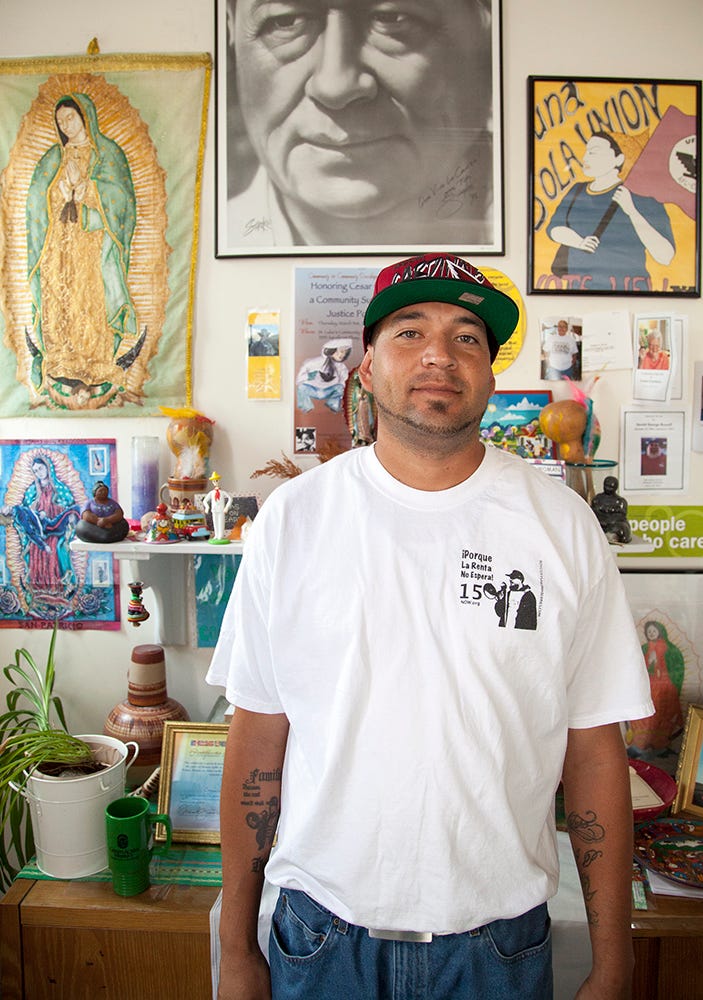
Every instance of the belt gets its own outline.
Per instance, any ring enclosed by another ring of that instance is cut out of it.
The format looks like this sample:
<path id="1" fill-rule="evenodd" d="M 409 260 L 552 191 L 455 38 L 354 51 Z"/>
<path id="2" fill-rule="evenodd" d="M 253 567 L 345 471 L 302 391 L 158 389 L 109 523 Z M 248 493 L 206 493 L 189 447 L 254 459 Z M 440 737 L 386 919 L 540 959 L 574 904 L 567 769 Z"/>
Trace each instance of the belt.
<path id="1" fill-rule="evenodd" d="M 371 938 L 394 941 L 418 943 L 430 943 L 433 939 L 433 933 L 429 932 L 402 931 L 398 930 L 369 928 L 368 933 Z"/>

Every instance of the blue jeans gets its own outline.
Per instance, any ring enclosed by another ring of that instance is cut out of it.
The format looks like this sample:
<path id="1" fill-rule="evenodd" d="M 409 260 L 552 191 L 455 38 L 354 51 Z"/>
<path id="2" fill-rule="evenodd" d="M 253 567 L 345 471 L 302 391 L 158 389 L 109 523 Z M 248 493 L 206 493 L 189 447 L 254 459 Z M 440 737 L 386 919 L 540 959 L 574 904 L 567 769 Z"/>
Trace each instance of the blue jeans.
<path id="1" fill-rule="evenodd" d="M 546 903 L 512 920 L 497 920 L 467 933 L 436 936 L 430 943 L 409 943 L 371 938 L 366 929 L 341 920 L 300 890 L 281 889 L 271 924 L 269 955 L 273 1000 L 552 1000 L 551 932 Z"/>

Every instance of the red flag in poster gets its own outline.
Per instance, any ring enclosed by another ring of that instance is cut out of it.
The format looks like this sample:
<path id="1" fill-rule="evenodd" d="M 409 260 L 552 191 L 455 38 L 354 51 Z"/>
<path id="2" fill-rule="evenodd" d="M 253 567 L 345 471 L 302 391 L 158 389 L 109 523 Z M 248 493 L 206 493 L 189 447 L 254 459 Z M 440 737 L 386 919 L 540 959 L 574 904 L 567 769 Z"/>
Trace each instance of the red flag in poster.
<path id="1" fill-rule="evenodd" d="M 633 193 L 654 198 L 662 204 L 676 204 L 692 219 L 696 219 L 697 187 L 697 159 L 696 120 L 695 116 L 685 114 L 673 106 L 668 108 L 627 176 L 626 187 Z"/>

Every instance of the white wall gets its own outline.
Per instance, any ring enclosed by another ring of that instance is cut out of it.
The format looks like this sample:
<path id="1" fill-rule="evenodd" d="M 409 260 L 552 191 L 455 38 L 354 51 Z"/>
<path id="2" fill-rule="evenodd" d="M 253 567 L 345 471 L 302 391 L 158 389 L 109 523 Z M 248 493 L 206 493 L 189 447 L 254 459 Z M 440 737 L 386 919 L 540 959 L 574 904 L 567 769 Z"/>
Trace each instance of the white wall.
<path id="1" fill-rule="evenodd" d="M 237 492 L 269 492 L 276 484 L 264 478 L 250 482 L 250 473 L 283 450 L 291 454 L 292 398 L 291 283 L 294 259 L 214 259 L 214 151 L 213 106 L 211 102 L 203 191 L 201 232 L 194 335 L 194 405 L 216 421 L 212 466 L 222 474 L 223 485 Z M 592 0 L 589 5 L 559 4 L 545 0 L 503 0 L 506 226 L 506 255 L 485 261 L 507 273 L 524 293 L 526 285 L 527 195 L 527 76 L 539 74 L 694 79 L 700 74 L 700 40 L 703 33 L 703 6 L 699 0 L 673 0 L 663 8 L 660 0 Z M 49 0 L 0 0 L 0 58 L 84 53 L 89 40 L 96 35 L 102 52 L 214 52 L 214 0 L 72 0 L 68 5 Z M 133 644 L 155 640 L 149 621 L 137 630 L 124 621 L 120 632 L 61 633 L 58 640 L 59 688 L 74 731 L 100 730 L 107 712 L 126 694 L 126 673 Z M 245 400 L 241 338 L 246 308 L 266 306 L 282 310 L 284 397 L 280 402 L 252 402 Z M 130 439 L 144 429 L 144 421 L 117 418 L 0 419 L 0 438 L 108 436 L 118 439 L 119 494 L 129 498 Z M 217 693 L 203 684 L 210 651 L 170 646 L 166 652 L 170 695 L 184 703 L 194 719 L 206 717 Z M 516 363 L 499 377 L 499 388 L 538 388 L 539 318 L 549 312 L 574 311 L 575 299 L 525 295 L 528 323 L 525 345 Z M 598 382 L 594 399 L 604 432 L 598 457 L 618 457 L 618 405 L 630 399 L 630 376 L 617 372 Z M 16 645 L 24 645 L 43 659 L 47 633 L 0 629 L 0 667 L 9 661 Z M 703 307 L 700 300 L 678 299 L 673 308 L 689 317 L 690 361 L 702 358 Z M 661 299 L 583 298 L 576 300 L 578 313 L 609 309 L 661 308 Z M 686 496 L 667 495 L 666 503 L 700 503 L 703 484 L 703 455 L 692 456 L 690 488 Z M 147 429 L 163 437 L 166 420 L 153 417 Z M 165 443 L 161 454 L 164 479 L 171 465 Z M 341 263 L 327 258 L 305 258 L 305 265 Z M 355 258 L 357 266 L 376 266 L 372 258 Z M 686 375 L 687 401 L 692 395 L 692 373 Z M 125 616 L 129 592 L 123 583 L 122 610 Z"/>

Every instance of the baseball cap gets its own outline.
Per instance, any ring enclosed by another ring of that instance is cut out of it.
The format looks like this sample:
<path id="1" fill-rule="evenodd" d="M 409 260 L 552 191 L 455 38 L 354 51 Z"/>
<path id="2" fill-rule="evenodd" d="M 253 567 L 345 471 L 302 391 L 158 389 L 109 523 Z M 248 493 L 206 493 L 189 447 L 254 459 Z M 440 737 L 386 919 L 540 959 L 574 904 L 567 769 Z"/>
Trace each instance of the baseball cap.
<path id="1" fill-rule="evenodd" d="M 466 308 L 484 321 L 495 342 L 495 349 L 491 348 L 491 361 L 495 356 L 499 345 L 506 343 L 513 334 L 519 319 L 519 307 L 509 296 L 495 288 L 483 273 L 465 260 L 450 253 L 436 252 L 413 257 L 389 265 L 379 272 L 364 318 L 363 341 L 364 349 L 368 346 L 373 326 L 380 320 L 402 307 L 423 302 L 439 301 Z"/>

